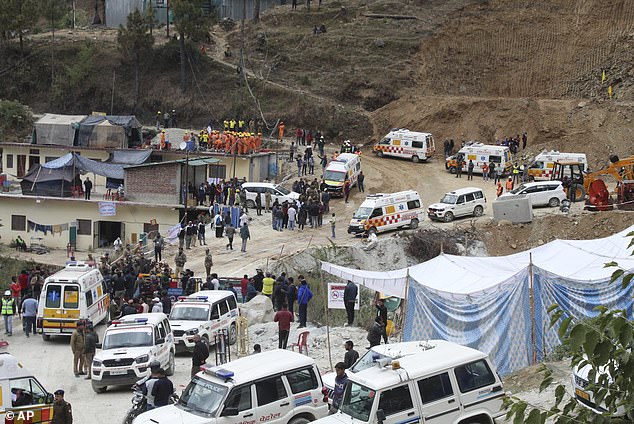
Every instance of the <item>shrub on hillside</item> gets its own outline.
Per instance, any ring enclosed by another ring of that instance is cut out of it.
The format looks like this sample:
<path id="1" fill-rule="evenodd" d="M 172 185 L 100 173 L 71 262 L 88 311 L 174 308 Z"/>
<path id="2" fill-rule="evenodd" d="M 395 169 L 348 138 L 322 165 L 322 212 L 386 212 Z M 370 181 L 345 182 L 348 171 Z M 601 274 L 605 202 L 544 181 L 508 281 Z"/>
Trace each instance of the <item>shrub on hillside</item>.
<path id="1" fill-rule="evenodd" d="M 34 121 L 33 115 L 30 109 L 26 106 L 16 101 L 6 100 L 0 100 L 0 130 L 4 136 L 13 134 L 19 139 L 25 136 L 31 131 Z M 4 141 L 9 141 L 5 139 Z"/>

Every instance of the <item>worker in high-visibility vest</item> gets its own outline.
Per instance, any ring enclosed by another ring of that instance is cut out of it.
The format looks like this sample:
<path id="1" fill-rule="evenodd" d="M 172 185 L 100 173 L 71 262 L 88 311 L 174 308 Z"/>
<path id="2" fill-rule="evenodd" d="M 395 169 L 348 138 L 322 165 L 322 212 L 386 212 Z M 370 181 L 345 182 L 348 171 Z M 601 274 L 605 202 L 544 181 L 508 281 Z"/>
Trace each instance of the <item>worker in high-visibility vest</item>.
<path id="1" fill-rule="evenodd" d="M 508 192 L 512 190 L 513 190 L 514 186 L 513 177 L 509 176 L 505 186 L 506 187 L 506 191 Z"/>
<path id="2" fill-rule="evenodd" d="M 161 130 L 160 141 L 160 150 L 165 150 L 166 146 L 165 141 L 166 143 L 165 134 L 165 130 Z"/>
<path id="3" fill-rule="evenodd" d="M 279 141 L 283 141 L 284 134 L 285 130 L 285 125 L 283 121 L 280 121 L 278 128 Z"/>
<path id="4" fill-rule="evenodd" d="M 5 334 L 12 337 L 12 321 L 13 317 L 17 312 L 17 307 L 15 299 L 12 296 L 10 290 L 6 290 L 3 297 L 1 301 L 1 306 L 0 313 L 4 320 L 5 330 Z"/>

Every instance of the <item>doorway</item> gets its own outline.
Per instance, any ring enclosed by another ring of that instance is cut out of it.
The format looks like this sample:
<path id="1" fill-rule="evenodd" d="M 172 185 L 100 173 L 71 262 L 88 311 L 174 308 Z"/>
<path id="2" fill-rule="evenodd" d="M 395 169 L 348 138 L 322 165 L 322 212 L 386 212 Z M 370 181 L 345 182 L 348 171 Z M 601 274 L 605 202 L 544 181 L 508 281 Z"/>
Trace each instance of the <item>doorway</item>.
<path id="1" fill-rule="evenodd" d="M 111 246 L 116 239 L 120 237 L 125 246 L 126 243 L 124 229 L 124 224 L 120 222 L 106 221 L 96 221 L 94 231 L 95 244 L 100 248 Z"/>

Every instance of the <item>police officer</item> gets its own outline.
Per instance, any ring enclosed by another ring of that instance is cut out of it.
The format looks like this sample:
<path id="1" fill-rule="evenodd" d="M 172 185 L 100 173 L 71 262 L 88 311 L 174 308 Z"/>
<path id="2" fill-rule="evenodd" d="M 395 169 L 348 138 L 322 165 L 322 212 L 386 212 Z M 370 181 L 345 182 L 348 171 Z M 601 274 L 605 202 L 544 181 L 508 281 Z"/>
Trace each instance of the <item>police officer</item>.
<path id="1" fill-rule="evenodd" d="M 72 424 L 73 421 L 71 404 L 64 400 L 64 390 L 60 389 L 54 392 L 53 417 L 49 424 Z"/>

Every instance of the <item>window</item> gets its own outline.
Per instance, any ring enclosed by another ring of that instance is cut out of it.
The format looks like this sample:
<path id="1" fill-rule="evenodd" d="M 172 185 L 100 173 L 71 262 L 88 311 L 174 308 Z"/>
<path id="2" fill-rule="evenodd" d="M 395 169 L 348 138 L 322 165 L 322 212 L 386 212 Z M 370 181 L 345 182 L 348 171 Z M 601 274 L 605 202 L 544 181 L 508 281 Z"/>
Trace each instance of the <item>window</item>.
<path id="1" fill-rule="evenodd" d="M 418 141 L 414 141 L 412 144 L 412 146 L 413 148 L 422 149 L 424 145 L 422 142 Z"/>
<path id="2" fill-rule="evenodd" d="M 319 388 L 318 387 L 318 382 L 314 372 L 312 368 L 304 369 L 293 371 L 286 374 L 292 393 L 295 394 Z"/>
<path id="3" fill-rule="evenodd" d="M 429 403 L 449 396 L 453 395 L 453 391 L 448 373 L 444 373 L 439 375 L 428 378 L 418 381 L 418 387 L 423 404 Z"/>
<path id="4" fill-rule="evenodd" d="M 165 321 L 161 321 L 158 326 L 160 338 L 165 339 L 167 335 L 167 333 L 165 327 Z"/>
<path id="5" fill-rule="evenodd" d="M 58 158 L 56 157 L 45 156 L 44 162 L 47 163 L 52 161 Z"/>
<path id="6" fill-rule="evenodd" d="M 235 297 L 232 296 L 227 299 L 228 301 L 229 306 L 230 310 L 235 310 L 237 307 L 237 305 Z M 227 283 L 230 284 L 232 283 Z"/>
<path id="7" fill-rule="evenodd" d="M 144 223 L 143 226 L 143 232 L 147 234 L 149 234 L 153 232 L 158 232 L 159 230 L 159 225 L 157 224 Z"/>
<path id="8" fill-rule="evenodd" d="M 255 383 L 257 396 L 258 406 L 263 406 L 284 398 L 288 395 L 282 381 L 281 376 L 276 376 Z"/>
<path id="9" fill-rule="evenodd" d="M 461 204 L 465 203 L 465 197 L 464 195 L 460 195 L 457 201 L 457 204 Z"/>
<path id="10" fill-rule="evenodd" d="M 77 234 L 80 235 L 91 235 L 92 233 L 91 228 L 92 224 L 91 220 L 77 219 Z"/>
<path id="11" fill-rule="evenodd" d="M 64 308 L 71 309 L 79 309 L 79 290 L 78 286 L 66 286 L 64 289 Z"/>
<path id="12" fill-rule="evenodd" d="M 223 316 L 229 312 L 229 309 L 227 305 L 227 302 L 223 300 L 219 303 L 220 311 L 220 316 Z"/>
<path id="13" fill-rule="evenodd" d="M 14 167 L 14 156 L 11 154 L 7 154 L 6 165 L 7 169 L 10 169 Z"/>
<path id="14" fill-rule="evenodd" d="M 489 157 L 489 162 L 493 162 L 499 164 L 501 163 L 501 156 L 497 156 L 491 155 Z"/>
<path id="15" fill-rule="evenodd" d="M 420 208 L 420 200 L 413 200 L 407 202 L 407 206 L 408 210 L 410 210 Z"/>
<path id="16" fill-rule="evenodd" d="M 219 313 L 218 312 L 218 305 L 216 304 L 215 303 L 212 307 L 211 320 L 219 319 L 220 317 Z"/>
<path id="17" fill-rule="evenodd" d="M 485 360 L 481 360 L 455 368 L 455 375 L 461 392 L 464 393 L 483 387 L 490 385 L 495 383 L 495 377 Z"/>
<path id="18" fill-rule="evenodd" d="M 236 387 L 231 391 L 226 400 L 224 406 L 224 410 L 231 408 L 231 409 L 236 408 L 238 412 L 246 411 L 252 408 L 251 389 L 251 385 Z"/>
<path id="19" fill-rule="evenodd" d="M 158 326 L 157 326 L 155 327 L 154 328 L 154 343 L 156 344 L 161 337 L 161 335 Z"/>
<path id="20" fill-rule="evenodd" d="M 209 173 L 209 178 L 218 178 L 222 179 L 226 178 L 226 165 L 208 165 Z"/>
<path id="21" fill-rule="evenodd" d="M 90 307 L 93 303 L 93 299 L 92 292 L 93 291 L 89 290 L 85 293 L 87 307 Z"/>
<path id="22" fill-rule="evenodd" d="M 476 191 L 478 192 L 474 192 L 474 195 L 475 199 L 479 199 L 483 198 L 483 193 L 480 191 Z"/>
<path id="23" fill-rule="evenodd" d="M 377 208 L 376 210 L 375 208 L 369 218 L 371 218 L 378 217 L 382 215 L 382 208 Z"/>
<path id="24" fill-rule="evenodd" d="M 47 287 L 46 304 L 45 302 L 47 308 L 59 308 L 61 305 L 61 295 L 62 289 L 60 285 L 48 285 Z"/>
<path id="25" fill-rule="evenodd" d="M 387 417 L 388 416 L 413 408 L 413 402 L 409 390 L 409 386 L 406 384 L 401 386 L 382 392 L 380 398 L 378 409 L 382 409 Z"/>
<path id="26" fill-rule="evenodd" d="M 25 231 L 26 229 L 26 216 L 22 215 L 12 215 L 11 218 L 11 230 L 14 231 Z"/>
<path id="27" fill-rule="evenodd" d="M 15 407 L 42 404 L 46 403 L 47 393 L 34 378 L 22 378 L 18 379 L 10 380 L 10 387 L 12 398 L 12 406 Z"/>
<path id="28" fill-rule="evenodd" d="M 469 193 L 468 195 L 467 193 L 465 197 L 466 201 L 466 202 L 470 202 L 475 200 L 474 194 L 473 193 Z"/>

